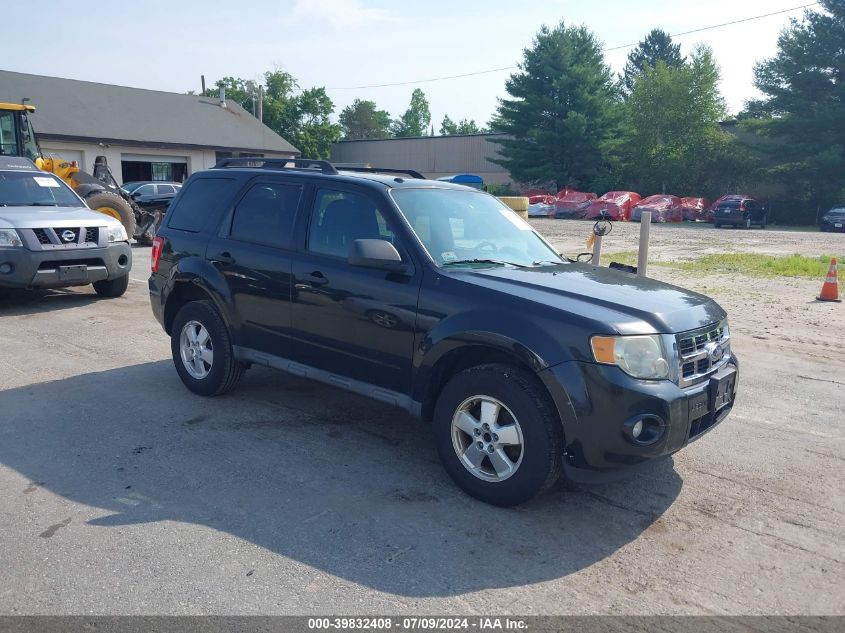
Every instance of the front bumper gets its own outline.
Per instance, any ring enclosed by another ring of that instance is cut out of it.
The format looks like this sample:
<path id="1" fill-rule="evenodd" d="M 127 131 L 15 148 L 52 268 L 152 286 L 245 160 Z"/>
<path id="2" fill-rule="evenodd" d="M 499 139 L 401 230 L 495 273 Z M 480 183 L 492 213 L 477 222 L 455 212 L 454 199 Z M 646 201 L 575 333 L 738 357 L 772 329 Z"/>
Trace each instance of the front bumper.
<path id="1" fill-rule="evenodd" d="M 566 444 L 564 462 L 567 477 L 576 481 L 599 481 L 620 475 L 633 466 L 674 453 L 714 428 L 728 416 L 735 400 L 738 382 L 738 362 L 735 355 L 723 368 L 700 383 L 682 389 L 670 381 L 649 381 L 634 379 L 615 366 L 573 361 L 554 366 L 539 373 L 551 393 L 561 415 Z M 659 437 L 650 444 L 640 444 L 631 438 L 630 428 L 635 421 L 643 418 L 660 429 Z M 718 377 L 726 377 L 732 371 L 736 372 L 728 403 L 722 405 L 715 390 Z"/>
<path id="2" fill-rule="evenodd" d="M 132 253 L 130 245 L 125 242 L 117 242 L 104 247 L 54 250 L 34 251 L 24 248 L 0 248 L 0 287 L 25 289 L 36 288 L 54 288 L 84 285 L 104 280 L 111 280 L 128 274 L 132 264 Z M 2 273 L 7 267 L 10 272 Z"/>

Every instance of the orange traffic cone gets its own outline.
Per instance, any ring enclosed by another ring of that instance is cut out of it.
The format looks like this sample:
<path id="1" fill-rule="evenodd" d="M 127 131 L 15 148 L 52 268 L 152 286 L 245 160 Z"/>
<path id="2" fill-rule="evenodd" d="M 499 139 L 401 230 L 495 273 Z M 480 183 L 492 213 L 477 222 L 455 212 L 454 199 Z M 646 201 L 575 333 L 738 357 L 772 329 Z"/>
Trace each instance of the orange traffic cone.
<path id="1" fill-rule="evenodd" d="M 838 291 L 837 268 L 837 262 L 836 258 L 832 258 L 827 276 L 822 288 L 821 293 L 816 299 L 820 301 L 835 302 L 841 302 Z"/>

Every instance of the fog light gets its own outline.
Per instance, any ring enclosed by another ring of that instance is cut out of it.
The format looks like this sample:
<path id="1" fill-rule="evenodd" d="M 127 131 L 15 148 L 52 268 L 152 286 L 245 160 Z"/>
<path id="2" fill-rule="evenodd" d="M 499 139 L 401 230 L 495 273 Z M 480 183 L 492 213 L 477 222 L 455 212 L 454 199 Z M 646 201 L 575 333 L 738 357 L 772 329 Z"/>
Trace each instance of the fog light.
<path id="1" fill-rule="evenodd" d="M 631 433 L 634 439 L 638 439 L 642 432 L 643 428 L 643 421 L 639 419 L 632 428 Z"/>
<path id="2" fill-rule="evenodd" d="M 11 264 L 7 262 L 7 263 L 0 264 L 0 274 L 8 274 L 12 272 L 13 268 Z"/>

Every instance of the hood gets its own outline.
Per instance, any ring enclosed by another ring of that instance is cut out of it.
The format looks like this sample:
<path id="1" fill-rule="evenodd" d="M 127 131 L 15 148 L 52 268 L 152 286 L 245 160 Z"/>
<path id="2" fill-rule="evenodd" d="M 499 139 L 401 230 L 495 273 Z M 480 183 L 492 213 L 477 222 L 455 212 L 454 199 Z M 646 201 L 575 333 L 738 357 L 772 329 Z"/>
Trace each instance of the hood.
<path id="1" fill-rule="evenodd" d="M 61 207 L 19 206 L 17 207 L 0 207 L 0 228 L 60 228 L 65 227 L 72 228 L 79 227 L 104 226 L 120 224 L 117 220 L 83 206 L 77 207 Z"/>
<path id="2" fill-rule="evenodd" d="M 715 301 L 703 295 L 665 283 L 606 268 L 585 264 L 573 263 L 564 265 L 527 268 L 502 267 L 460 272 L 464 280 L 555 309 L 560 310 L 586 321 L 593 321 L 595 333 L 643 334 L 652 333 L 671 334 L 707 326 L 724 318 L 727 314 Z"/>

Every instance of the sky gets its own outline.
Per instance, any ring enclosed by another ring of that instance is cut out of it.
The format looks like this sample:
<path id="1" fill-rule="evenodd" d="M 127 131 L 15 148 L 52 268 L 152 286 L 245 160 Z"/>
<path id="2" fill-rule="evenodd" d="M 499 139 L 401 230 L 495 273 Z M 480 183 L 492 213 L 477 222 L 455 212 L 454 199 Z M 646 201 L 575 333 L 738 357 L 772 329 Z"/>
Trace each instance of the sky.
<path id="1" fill-rule="evenodd" d="M 37 3 L 14 2 L 4 7 L 4 23 L 18 27 L 4 29 L 1 69 L 175 92 L 199 91 L 201 74 L 210 86 L 223 75 L 259 80 L 266 70 L 282 69 L 294 75 L 301 87 L 326 86 L 338 112 L 356 98 L 372 100 L 396 118 L 407 108 L 413 88 L 422 88 L 429 101 L 436 130 L 445 113 L 455 120 L 468 118 L 485 125 L 494 113 L 510 71 L 497 71 L 459 79 L 374 88 L 358 87 L 419 80 L 515 66 L 541 25 L 564 23 L 588 26 L 608 48 L 637 43 L 654 27 L 673 34 L 800 6 L 812 0 L 651 0 L 631 1 L 513 0 L 430 0 L 423 2 L 364 0 L 147 1 L 134 3 L 108 3 L 77 0 L 70 12 L 64 2 L 41 0 Z M 676 38 L 685 55 L 700 41 L 711 46 L 722 73 L 721 89 L 731 113 L 739 112 L 746 100 L 760 95 L 752 86 L 754 63 L 775 55 L 778 35 L 792 17 L 802 17 L 801 9 L 783 14 Z M 622 71 L 630 47 L 606 53 L 606 61 L 616 73 Z"/>

